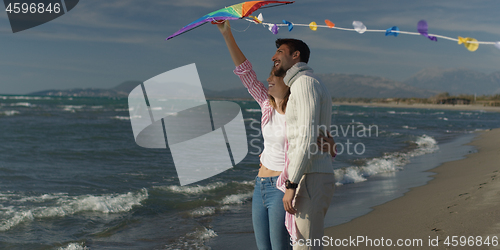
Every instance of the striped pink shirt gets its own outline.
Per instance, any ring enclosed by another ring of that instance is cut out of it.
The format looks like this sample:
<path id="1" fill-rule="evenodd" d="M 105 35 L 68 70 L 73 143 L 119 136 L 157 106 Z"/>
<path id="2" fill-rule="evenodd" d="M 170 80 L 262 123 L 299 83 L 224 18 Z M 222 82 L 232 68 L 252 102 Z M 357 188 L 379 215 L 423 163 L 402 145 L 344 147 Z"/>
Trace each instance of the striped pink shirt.
<path id="1" fill-rule="evenodd" d="M 239 77 L 243 84 L 248 90 L 252 97 L 257 101 L 261 108 L 262 115 L 261 120 L 261 128 L 268 123 L 272 115 L 273 107 L 270 105 L 268 97 L 267 90 L 262 82 L 258 81 L 256 74 L 253 70 L 250 62 L 247 60 L 241 64 L 237 66 L 234 72 Z M 288 231 L 294 242 L 296 242 L 297 238 L 297 232 L 295 222 L 295 216 L 287 212 L 286 211 L 285 221 L 285 225 Z M 277 188 L 283 192 L 286 190 L 285 186 L 285 182 L 288 178 L 287 172 L 289 161 L 285 153 L 285 165 L 284 169 L 279 177 L 277 181 Z M 287 152 L 288 148 L 288 142 L 286 139 L 285 144 L 285 152 Z"/>

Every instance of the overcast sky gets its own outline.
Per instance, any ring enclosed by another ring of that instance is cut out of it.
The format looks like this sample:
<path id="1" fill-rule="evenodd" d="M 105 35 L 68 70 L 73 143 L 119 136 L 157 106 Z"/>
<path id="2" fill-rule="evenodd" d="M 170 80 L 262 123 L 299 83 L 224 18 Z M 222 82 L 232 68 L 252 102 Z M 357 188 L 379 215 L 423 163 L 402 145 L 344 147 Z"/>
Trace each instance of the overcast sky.
<path id="1" fill-rule="evenodd" d="M 0 40 L 3 46 L 0 52 L 0 94 L 21 94 L 50 89 L 89 88 L 110 88 L 128 80 L 144 81 L 163 72 L 192 63 L 196 63 L 203 87 L 216 90 L 241 87 L 238 79 L 232 72 L 234 66 L 220 34 L 214 25 L 208 24 L 168 41 L 164 39 L 192 21 L 212 11 L 237 3 L 231 0 L 151 0 L 147 1 L 131 0 L 80 0 L 79 4 L 71 11 L 55 20 L 31 29 L 13 34 L 5 11 L 0 14 Z M 326 29 L 312 31 L 306 27 L 295 27 L 291 33 L 283 27 L 276 36 L 263 27 L 241 20 L 231 22 L 237 42 L 252 63 L 260 79 L 266 79 L 272 63 L 271 58 L 275 51 L 274 40 L 278 38 L 290 37 L 304 40 L 311 48 L 310 66 L 318 73 L 344 73 L 380 76 L 395 80 L 404 80 L 423 69 L 431 67 L 472 69 L 485 73 L 500 71 L 500 50 L 491 45 L 481 45 L 476 52 L 470 52 L 455 42 L 440 39 L 436 43 L 422 36 L 401 35 L 397 37 L 387 37 L 382 33 L 360 33 Z M 282 19 L 297 23 L 309 24 L 312 20 L 322 25 L 325 18 L 329 19 L 339 27 L 351 28 L 354 20 L 362 21 L 369 29 L 385 29 L 397 25 L 401 30 L 415 32 L 418 21 L 424 19 L 429 23 L 429 32 L 452 37 L 469 36 L 482 41 L 500 41 L 500 1 L 496 0 L 421 0 L 417 1 L 403 0 L 378 1 L 368 0 L 297 0 L 294 4 L 259 10 L 253 14 L 263 13 L 266 22 L 280 23 Z"/>

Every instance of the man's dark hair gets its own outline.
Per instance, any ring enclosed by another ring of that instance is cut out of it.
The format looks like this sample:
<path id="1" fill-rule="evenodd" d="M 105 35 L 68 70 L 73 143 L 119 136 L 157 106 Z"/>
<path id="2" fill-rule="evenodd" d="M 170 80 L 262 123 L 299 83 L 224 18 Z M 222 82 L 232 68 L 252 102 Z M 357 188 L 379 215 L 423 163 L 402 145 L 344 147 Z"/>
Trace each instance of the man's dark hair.
<path id="1" fill-rule="evenodd" d="M 275 43 L 276 43 L 276 47 L 279 48 L 281 45 L 286 44 L 289 48 L 291 53 L 298 51 L 300 52 L 300 62 L 308 63 L 309 58 L 310 54 L 310 50 L 306 43 L 300 40 L 296 39 L 277 39 Z"/>

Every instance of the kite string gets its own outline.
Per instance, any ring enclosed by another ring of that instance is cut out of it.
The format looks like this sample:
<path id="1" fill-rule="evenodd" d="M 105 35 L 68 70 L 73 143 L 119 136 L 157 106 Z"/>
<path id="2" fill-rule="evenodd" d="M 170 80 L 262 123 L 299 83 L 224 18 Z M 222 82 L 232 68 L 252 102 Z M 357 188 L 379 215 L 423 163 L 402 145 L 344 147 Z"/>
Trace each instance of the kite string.
<path id="1" fill-rule="evenodd" d="M 221 24 L 225 22 L 227 20 L 218 20 L 214 18 L 212 18 L 213 25 L 214 24 Z M 250 26 L 251 26 L 251 23 L 249 23 L 249 25 L 243 30 L 239 30 L 235 29 L 232 27 L 230 27 L 232 31 L 233 30 L 239 32 L 243 32 L 247 31 Z"/>
<path id="2" fill-rule="evenodd" d="M 240 30 L 234 29 L 232 26 L 231 29 L 232 30 L 239 32 L 244 32 L 248 30 L 248 29 L 251 25 L 251 23 L 249 23 L 247 27 L 243 30 Z"/>
<path id="3" fill-rule="evenodd" d="M 314 25 L 317 27 L 324 28 L 328 28 L 347 31 L 356 31 L 356 29 L 349 28 L 335 27 L 330 27 L 326 25 Z M 435 37 L 443 39 L 457 42 L 459 41 L 458 39 L 440 35 L 432 34 L 427 34 L 430 36 L 435 36 Z M 497 43 L 493 42 L 471 41 L 464 41 L 464 43 L 486 44 L 490 45 L 494 45 Z M 416 32 L 398 31 L 394 30 L 393 33 L 397 33 L 411 35 L 420 35 L 422 34 Z M 270 23 L 266 23 L 262 22 L 261 24 L 264 26 L 270 26 L 277 25 L 275 26 L 284 27 L 289 25 L 280 23 L 276 24 Z M 385 33 L 388 31 L 384 30 L 372 30 L 368 29 L 364 32 L 374 32 Z M 297 26 L 310 27 L 310 25 L 308 24 L 298 24 L 292 23 L 293 26 Z M 251 19 L 243 19 L 254 23 L 255 23 L 255 21 Z"/>

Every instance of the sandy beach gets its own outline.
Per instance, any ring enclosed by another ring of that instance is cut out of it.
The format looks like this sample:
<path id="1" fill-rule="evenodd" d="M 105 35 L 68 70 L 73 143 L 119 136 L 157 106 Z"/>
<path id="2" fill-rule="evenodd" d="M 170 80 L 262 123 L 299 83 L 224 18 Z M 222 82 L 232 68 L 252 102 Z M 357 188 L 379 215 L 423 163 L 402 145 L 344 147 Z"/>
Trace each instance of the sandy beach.
<path id="1" fill-rule="evenodd" d="M 357 248 L 373 248 L 386 249 L 390 243 L 394 246 L 400 245 L 408 245 L 415 249 L 500 249 L 500 177 L 500 129 L 481 132 L 471 144 L 477 148 L 479 152 L 467 155 L 465 159 L 446 163 L 430 171 L 435 173 L 434 178 L 426 185 L 414 188 L 401 197 L 376 207 L 372 212 L 346 223 L 326 229 L 325 234 L 330 245 L 341 244 Z M 324 249 L 333 249 L 329 246 Z"/>
<path id="2" fill-rule="evenodd" d="M 478 105 L 474 104 L 470 105 L 461 105 L 439 104 L 417 104 L 398 103 L 400 104 L 394 103 L 361 103 L 337 102 L 333 102 L 334 105 L 360 106 L 382 107 L 393 108 L 412 108 L 431 109 L 454 110 L 475 111 L 480 110 L 490 112 L 500 112 L 500 107 L 488 106 Z"/>

